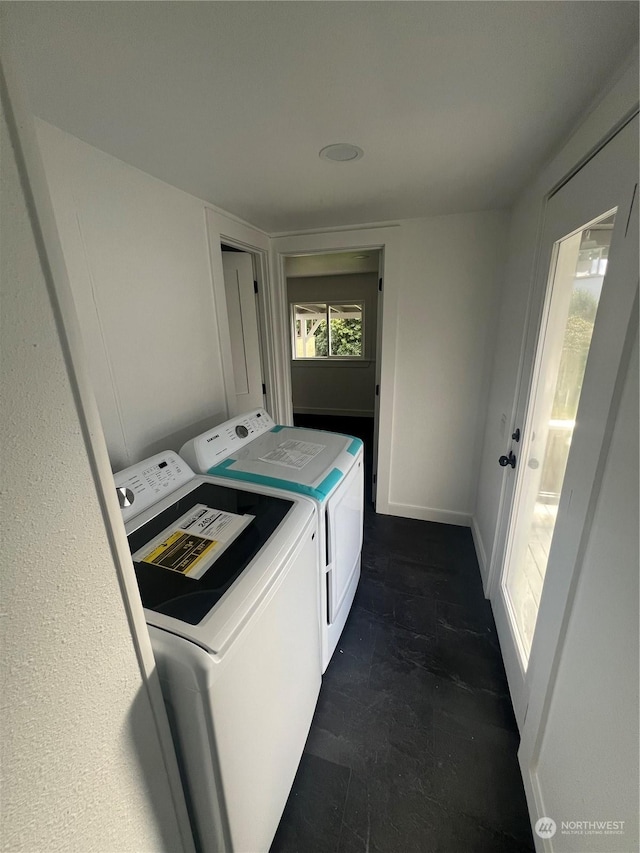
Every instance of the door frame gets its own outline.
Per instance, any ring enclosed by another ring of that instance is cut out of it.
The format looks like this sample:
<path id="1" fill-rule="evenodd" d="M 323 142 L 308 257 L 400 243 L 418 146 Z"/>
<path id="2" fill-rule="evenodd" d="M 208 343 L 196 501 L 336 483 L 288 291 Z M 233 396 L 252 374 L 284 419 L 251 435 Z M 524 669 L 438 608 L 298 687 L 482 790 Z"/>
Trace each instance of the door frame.
<path id="1" fill-rule="evenodd" d="M 536 631 L 529 659 L 530 674 L 523 671 L 501 586 L 509 542 L 509 533 L 516 510 L 516 488 L 520 472 L 508 472 L 503 478 L 499 521 L 487 588 L 497 625 L 506 671 L 511 674 L 509 685 L 519 727 L 522 732 L 528 717 L 528 704 L 534 693 L 532 686 L 535 677 L 535 692 L 546 694 L 556 655 L 560 652 L 563 628 L 570 612 L 579 569 L 581 543 L 587 534 L 601 475 L 601 460 L 606 455 L 612 415 L 617 404 L 613 391 L 617 373 L 624 358 L 624 348 L 634 296 L 633 281 L 637 289 L 637 270 L 621 270 L 617 268 L 608 270 L 608 275 L 625 276 L 624 298 L 627 315 L 616 313 L 617 323 L 599 313 L 599 333 L 595 331 L 592 346 L 598 343 L 607 327 L 602 323 L 609 323 L 609 334 L 616 345 L 608 346 L 599 377 L 604 390 L 581 400 L 579 415 L 594 426 L 587 437 L 587 464 L 574 471 L 577 487 L 569 516 L 568 507 L 573 495 L 562 496 L 558 517 L 564 511 L 566 526 L 561 535 L 554 537 L 550 559 L 569 567 L 552 587 L 546 582 L 538 615 L 544 622 L 544 630 Z M 530 294 L 525 338 L 521 355 L 519 386 L 516 394 L 511 432 L 518 426 L 523 434 L 523 445 L 510 445 L 518 457 L 526 442 L 524 427 L 530 415 L 529 407 L 538 358 L 538 341 L 549 297 L 548 284 L 553 275 L 553 262 L 557 249 L 555 241 L 563 237 L 549 234 L 549 204 L 553 196 L 565 186 L 565 192 L 579 193 L 579 181 L 572 184 L 568 179 L 563 181 L 546 197 L 543 220 L 538 233 L 536 269 L 533 288 Z M 620 245 L 629 229 L 631 213 L 637 218 L 637 191 L 630 180 L 624 199 L 618 206 L 620 230 L 614 232 L 615 244 Z M 624 145 L 633 143 L 633 130 L 626 138 L 618 135 L 637 115 L 637 111 L 617 127 L 580 168 L 594 159 L 595 155 L 616 138 Z M 593 216 L 586 218 L 587 222 L 606 212 L 594 207 Z M 540 672 L 545 672 L 547 680 L 540 680 Z M 581 170 L 572 170 L 572 178 Z M 554 242 L 543 244 L 553 236 Z M 570 457 L 567 476 L 572 465 Z"/>
<path id="2" fill-rule="evenodd" d="M 624 255 L 612 253 L 611 273 L 615 272 L 615 281 L 623 285 L 616 293 L 616 311 L 602 315 L 600 330 L 596 325 L 589 355 L 606 352 L 606 362 L 601 358 L 596 361 L 597 377 L 593 366 L 591 380 L 602 392 L 580 400 L 578 416 L 597 425 L 582 441 L 583 451 L 581 459 L 569 457 L 566 477 L 573 475 L 578 486 L 571 503 L 571 495 L 562 496 L 559 511 L 571 504 L 571 515 L 566 512 L 568 535 L 555 538 L 549 555 L 556 565 L 567 565 L 570 571 L 551 573 L 544 585 L 539 613 L 541 630 L 535 632 L 530 657 L 529 700 L 518 756 L 528 801 L 536 807 L 538 816 L 545 814 L 543 793 L 538 774 L 538 766 L 555 687 L 578 585 L 591 534 L 591 523 L 596 510 L 618 413 L 639 324 L 638 241 L 639 218 L 638 175 L 636 170 L 635 187 L 629 187 L 629 197 L 617 208 L 620 218 L 619 243 L 628 238 L 630 243 Z M 598 311 L 606 309 L 613 300 L 612 293 L 606 294 L 606 279 Z M 535 838 L 540 850 L 553 850 L 552 843 Z M 635 161 L 637 170 L 637 121 L 633 132 L 636 148 Z"/>
<path id="3" fill-rule="evenodd" d="M 205 205 L 205 226 L 211 267 L 212 291 L 220 348 L 227 413 L 228 418 L 236 415 L 236 395 L 222 257 L 222 243 L 250 255 L 253 263 L 254 276 L 258 286 L 256 310 L 263 380 L 266 387 L 265 399 L 267 408 L 277 421 L 277 394 L 280 378 L 274 351 L 273 336 L 266 333 L 271 327 L 272 308 L 269 269 L 270 240 L 267 234 L 239 221 L 230 220 L 228 215 L 219 213 L 213 206 Z"/>
<path id="4" fill-rule="evenodd" d="M 377 305 L 375 337 L 375 357 L 373 435 L 372 484 L 372 498 L 374 506 L 376 502 L 377 470 L 379 429 L 380 395 L 382 352 L 383 307 L 384 301 L 384 246 L 357 246 L 348 250 L 355 252 L 378 252 L 378 262 L 376 274 L 378 278 Z M 281 253 L 279 257 L 282 263 L 282 273 L 284 280 L 286 319 L 288 333 L 286 339 L 287 371 L 290 389 L 292 372 L 291 359 L 291 318 L 288 299 L 286 265 L 286 259 L 294 257 L 314 257 L 321 255 L 343 254 L 345 249 L 328 249 L 319 251 L 301 251 Z M 293 402 L 291 393 L 291 420 L 293 423 Z M 365 318 L 365 335 L 367 334 L 366 317 Z"/>
<path id="5" fill-rule="evenodd" d="M 365 226 L 331 230 L 277 235 L 272 238 L 271 303 L 278 316 L 274 318 L 274 336 L 279 336 L 275 348 L 279 361 L 280 386 L 278 395 L 282 414 L 281 423 L 292 423 L 291 377 L 289 367 L 289 320 L 285 266 L 285 257 L 293 255 L 314 255 L 332 252 L 380 250 L 383 282 L 383 300 L 379 317 L 381 336 L 376 368 L 380 390 L 378 400 L 378 424 L 376 480 L 377 493 L 376 508 L 377 513 L 389 514 L 390 498 L 390 476 L 394 412 L 395 360 L 397 333 L 397 282 L 402 280 L 403 246 L 401 229 L 397 223 L 377 227 Z"/>
<path id="6" fill-rule="evenodd" d="M 594 138 L 592 147 L 582 156 L 574 162 L 566 162 L 564 172 L 557 173 L 549 189 L 543 193 L 540 201 L 535 236 L 535 250 L 533 254 L 530 278 L 532 285 L 528 291 L 523 321 L 524 333 L 520 350 L 513 395 L 513 401 L 507 424 L 509 436 L 524 423 L 526 412 L 525 404 L 530 394 L 539 328 L 542 321 L 546 291 L 544 284 L 540 285 L 540 272 L 548 273 L 550 258 L 549 254 L 546 267 L 541 243 L 545 227 L 547 206 L 552 197 L 593 158 L 629 123 L 639 114 L 637 100 L 635 105 L 601 135 Z M 486 598 L 493 599 L 504 559 L 509 518 L 514 496 L 515 476 L 504 476 L 501 483 L 495 532 L 492 543 L 488 568 L 484 585 Z M 510 448 L 517 454 L 518 444 L 504 447 L 507 454 Z M 634 89 L 636 85 L 634 74 Z"/>

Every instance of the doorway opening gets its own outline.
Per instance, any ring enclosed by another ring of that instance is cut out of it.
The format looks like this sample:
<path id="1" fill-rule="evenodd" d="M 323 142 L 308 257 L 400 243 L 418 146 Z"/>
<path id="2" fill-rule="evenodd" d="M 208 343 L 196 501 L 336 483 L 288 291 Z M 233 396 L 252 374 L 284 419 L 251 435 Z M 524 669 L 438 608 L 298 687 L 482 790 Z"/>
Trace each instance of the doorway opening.
<path id="1" fill-rule="evenodd" d="M 288 355 L 294 425 L 349 434 L 362 439 L 365 449 L 365 499 L 368 505 L 375 504 L 381 351 L 382 295 L 381 249 L 367 249 L 284 256 L 289 347 Z"/>

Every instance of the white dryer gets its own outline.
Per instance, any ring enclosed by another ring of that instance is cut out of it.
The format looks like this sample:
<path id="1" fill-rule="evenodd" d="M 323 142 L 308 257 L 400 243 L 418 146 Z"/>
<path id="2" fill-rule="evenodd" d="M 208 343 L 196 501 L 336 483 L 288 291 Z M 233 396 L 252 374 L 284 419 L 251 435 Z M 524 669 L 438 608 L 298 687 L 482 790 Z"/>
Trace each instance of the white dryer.
<path id="1" fill-rule="evenodd" d="M 351 607 L 360 575 L 364 512 L 364 481 L 363 444 L 360 439 L 336 433 L 277 425 L 264 409 L 257 409 L 216 426 L 184 444 L 179 454 L 196 470 L 237 482 L 279 489 L 287 493 L 311 497 L 317 503 L 320 545 L 318 566 L 321 582 L 322 668 L 324 672 L 336 647 Z"/>
<path id="2" fill-rule="evenodd" d="M 318 613 L 319 586 L 316 571 L 319 547 L 315 504 L 307 498 L 195 474 L 177 454 L 167 451 L 114 475 L 181 770 L 197 848 L 205 853 L 263 853 L 269 849 L 292 785 L 312 719 L 321 683 L 321 655 Z"/>

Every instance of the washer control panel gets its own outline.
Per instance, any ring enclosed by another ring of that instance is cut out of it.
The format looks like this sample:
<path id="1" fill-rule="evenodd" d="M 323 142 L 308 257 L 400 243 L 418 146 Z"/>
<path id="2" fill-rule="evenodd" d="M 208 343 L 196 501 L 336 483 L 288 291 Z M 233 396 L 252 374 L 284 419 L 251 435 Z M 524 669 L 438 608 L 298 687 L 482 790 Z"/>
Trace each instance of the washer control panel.
<path id="1" fill-rule="evenodd" d="M 134 465 L 115 474 L 114 479 L 123 518 L 125 522 L 144 510 L 194 477 L 193 471 L 174 451 L 166 451 Z"/>
<path id="2" fill-rule="evenodd" d="M 207 473 L 210 468 L 219 463 L 262 434 L 273 429 L 275 423 L 269 414 L 263 409 L 257 409 L 243 415 L 237 416 L 217 426 L 186 443 L 180 450 L 181 457 L 198 473 Z"/>

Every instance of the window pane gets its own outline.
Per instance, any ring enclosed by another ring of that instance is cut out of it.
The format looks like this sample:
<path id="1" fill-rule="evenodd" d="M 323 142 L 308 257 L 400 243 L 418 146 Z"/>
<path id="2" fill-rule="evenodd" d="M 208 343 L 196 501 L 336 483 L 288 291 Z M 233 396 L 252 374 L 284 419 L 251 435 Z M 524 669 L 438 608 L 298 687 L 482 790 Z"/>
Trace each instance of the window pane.
<path id="1" fill-rule="evenodd" d="M 362 304 L 343 304 L 341 305 L 333 305 L 329 306 L 330 328 L 330 355 L 335 356 L 341 356 L 362 357 Z"/>
<path id="2" fill-rule="evenodd" d="M 516 631 L 522 662 L 526 668 L 530 653 L 565 474 L 604 276 L 606 261 L 615 216 L 609 216 L 591 227 L 560 241 L 554 274 L 540 367 L 531 418 L 531 437 L 527 449 L 528 458 L 517 505 L 518 511 L 508 565 L 503 582 Z"/>
<path id="3" fill-rule="evenodd" d="M 327 324 L 326 319 L 326 303 L 309 303 L 307 304 L 299 304 L 294 306 L 295 331 L 295 358 L 310 358 L 328 356 Z"/>

